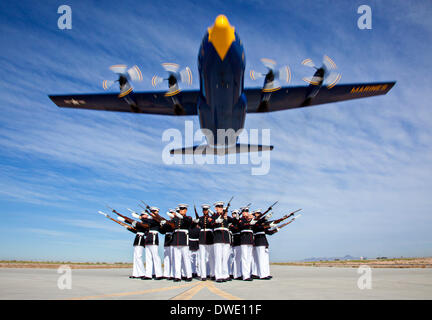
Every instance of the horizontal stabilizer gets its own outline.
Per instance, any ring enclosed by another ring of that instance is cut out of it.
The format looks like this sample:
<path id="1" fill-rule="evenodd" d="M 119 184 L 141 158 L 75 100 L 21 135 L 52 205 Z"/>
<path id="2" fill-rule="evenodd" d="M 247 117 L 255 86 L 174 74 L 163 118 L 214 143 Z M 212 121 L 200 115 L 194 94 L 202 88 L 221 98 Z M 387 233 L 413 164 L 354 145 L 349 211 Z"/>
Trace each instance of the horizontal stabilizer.
<path id="1" fill-rule="evenodd" d="M 269 151 L 273 150 L 273 146 L 258 145 L 246 144 L 236 144 L 236 145 L 221 147 L 215 147 L 208 145 L 201 145 L 190 147 L 175 149 L 170 150 L 170 154 L 178 154 L 182 155 L 187 154 L 210 155 L 224 155 L 238 153 L 243 153 L 265 151 Z"/>

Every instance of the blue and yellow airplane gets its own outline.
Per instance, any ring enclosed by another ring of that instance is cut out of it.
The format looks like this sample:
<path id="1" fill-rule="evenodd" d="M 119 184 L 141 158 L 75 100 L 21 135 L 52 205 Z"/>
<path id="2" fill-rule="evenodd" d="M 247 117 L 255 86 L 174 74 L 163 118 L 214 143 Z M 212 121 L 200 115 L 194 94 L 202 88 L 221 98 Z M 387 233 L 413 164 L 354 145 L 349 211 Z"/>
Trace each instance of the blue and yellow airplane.
<path id="1" fill-rule="evenodd" d="M 200 84 L 199 90 L 181 90 L 179 83 L 192 84 L 192 73 L 188 67 L 180 71 L 179 65 L 172 63 L 161 64 L 168 73 L 168 78 L 154 76 L 151 83 L 155 86 L 168 81 L 168 91 L 134 92 L 130 80 L 143 80 L 139 68 L 135 66 L 129 69 L 124 65 L 111 66 L 111 70 L 118 75 L 120 94 L 107 93 L 67 95 L 50 95 L 51 100 L 60 107 L 165 115 L 180 116 L 198 115 L 201 127 L 207 138 L 206 153 L 223 154 L 247 151 L 259 151 L 272 150 L 274 146 L 249 145 L 245 147 L 237 143 L 239 131 L 244 127 L 246 113 L 271 112 L 380 95 L 384 95 L 394 86 L 395 82 L 383 82 L 348 84 L 337 84 L 341 75 L 335 72 L 336 65 L 329 57 L 325 56 L 321 67 L 316 67 L 310 59 L 303 60 L 303 64 L 316 69 L 313 77 L 303 79 L 310 85 L 302 86 L 282 86 L 281 83 L 290 81 L 291 73 L 288 67 L 276 68 L 276 62 L 269 59 L 261 59 L 267 69 L 267 73 L 260 73 L 250 70 L 251 79 L 264 78 L 263 88 L 244 88 L 245 64 L 245 54 L 242 42 L 235 29 L 224 15 L 219 15 L 212 26 L 208 28 L 200 46 L 198 56 L 198 68 Z M 199 146 L 170 150 L 175 154 L 193 153 Z M 227 130 L 231 136 L 222 135 L 218 136 L 218 129 Z M 106 89 L 115 82 L 104 81 L 102 86 Z"/>

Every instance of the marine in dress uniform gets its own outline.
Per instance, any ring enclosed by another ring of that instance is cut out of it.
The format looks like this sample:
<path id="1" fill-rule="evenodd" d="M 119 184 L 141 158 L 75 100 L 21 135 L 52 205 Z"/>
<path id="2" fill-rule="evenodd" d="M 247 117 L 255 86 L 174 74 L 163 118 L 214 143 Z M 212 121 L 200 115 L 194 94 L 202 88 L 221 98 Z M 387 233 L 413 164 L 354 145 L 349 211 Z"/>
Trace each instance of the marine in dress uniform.
<path id="1" fill-rule="evenodd" d="M 240 217 L 239 210 L 233 210 L 232 213 L 233 220 L 230 229 L 232 233 L 232 275 L 235 280 L 240 280 L 242 276 L 241 267 L 241 235 L 240 231 L 239 224 Z"/>
<path id="2" fill-rule="evenodd" d="M 172 280 L 174 276 L 173 277 L 172 258 L 172 236 L 173 230 L 169 224 L 162 224 L 160 228 L 160 233 L 164 234 L 165 235 L 164 240 L 164 249 L 163 272 L 163 278 L 170 280 Z M 170 209 L 167 213 L 168 216 L 172 219 L 174 216 L 175 211 Z"/>
<path id="3" fill-rule="evenodd" d="M 229 226 L 231 223 L 232 218 L 227 216 L 227 215 L 224 211 L 224 202 L 217 202 L 214 204 L 216 212 L 213 218 L 213 223 L 214 249 L 214 254 L 215 276 L 216 282 L 224 282 L 230 280 L 229 273 L 229 268 L 228 263 L 230 252 L 230 241 Z"/>
<path id="4" fill-rule="evenodd" d="M 190 259 L 191 263 L 192 275 L 193 278 L 197 278 L 200 273 L 199 270 L 199 243 L 200 229 L 197 223 L 193 223 L 189 229 L 189 243 Z"/>
<path id="5" fill-rule="evenodd" d="M 174 281 L 181 281 L 181 269 L 183 264 L 184 269 L 186 277 L 186 281 L 192 281 L 192 274 L 190 258 L 189 245 L 189 229 L 192 223 L 192 217 L 186 216 L 187 210 L 187 205 L 181 203 L 178 207 L 180 212 L 175 214 L 175 216 L 172 220 L 175 226 L 173 233 L 173 237 L 172 244 L 174 252 Z"/>
<path id="6" fill-rule="evenodd" d="M 143 253 L 145 246 L 145 234 L 148 230 L 137 224 L 135 224 L 132 229 L 127 229 L 136 234 L 133 245 L 134 246 L 133 263 L 133 269 L 131 278 L 139 278 L 141 279 L 145 277 L 145 270 L 143 262 Z"/>
<path id="7" fill-rule="evenodd" d="M 239 222 L 240 237 L 241 257 L 242 255 L 241 263 L 242 277 L 244 281 L 252 281 L 251 277 L 252 267 L 252 258 L 254 241 L 253 230 L 253 226 L 256 222 L 256 220 L 253 220 L 248 207 L 244 207 L 242 210 L 242 217 Z"/>
<path id="8" fill-rule="evenodd" d="M 253 258 L 255 265 L 253 274 L 259 279 L 263 279 L 268 280 L 272 278 L 270 274 L 269 253 L 269 244 L 266 235 L 271 235 L 277 232 L 280 229 L 275 229 L 271 230 L 264 227 L 267 219 L 263 219 L 255 224 L 253 228 L 254 234 L 254 239 Z M 261 210 L 257 210 L 253 212 L 257 220 L 261 214 Z"/>
<path id="9" fill-rule="evenodd" d="M 198 219 L 197 223 L 200 229 L 199 242 L 199 249 L 200 271 L 200 276 L 202 281 L 204 281 L 209 277 L 214 277 L 214 256 L 213 247 L 214 241 L 212 225 L 213 223 L 213 218 L 209 215 L 210 209 L 210 205 L 206 204 L 202 204 L 202 209 L 203 215 Z"/>
<path id="10" fill-rule="evenodd" d="M 153 220 L 149 215 L 143 214 L 141 220 L 149 225 L 149 229 L 146 235 L 145 244 L 146 268 L 146 272 L 144 280 L 148 279 L 152 279 L 154 274 L 156 280 L 162 280 L 162 273 L 161 260 L 158 252 L 159 240 L 158 235 L 160 228 L 159 223 Z M 152 206 L 149 210 L 153 213 L 158 214 L 160 209 Z"/>

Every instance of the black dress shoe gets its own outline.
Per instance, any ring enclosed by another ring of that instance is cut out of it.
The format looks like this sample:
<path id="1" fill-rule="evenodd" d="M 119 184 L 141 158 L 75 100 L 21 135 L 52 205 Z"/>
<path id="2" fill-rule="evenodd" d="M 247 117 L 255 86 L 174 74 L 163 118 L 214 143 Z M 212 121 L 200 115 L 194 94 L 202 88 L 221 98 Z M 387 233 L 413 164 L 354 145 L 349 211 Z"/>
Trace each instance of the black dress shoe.
<path id="1" fill-rule="evenodd" d="M 233 280 L 229 277 L 230 278 L 226 278 L 225 281 L 231 281 Z"/>
<path id="2" fill-rule="evenodd" d="M 130 279 L 134 279 L 138 277 L 130 276 L 129 277 Z"/>
<path id="3" fill-rule="evenodd" d="M 192 280 L 192 278 L 186 278 L 185 281 L 187 282 L 191 282 Z"/>
<path id="4" fill-rule="evenodd" d="M 184 275 L 183 277 L 182 275 L 181 280 L 186 280 L 187 279 Z"/>
<path id="5" fill-rule="evenodd" d="M 233 275 L 229 275 L 231 276 L 228 278 L 233 279 L 234 279 L 234 276 Z"/>
<path id="6" fill-rule="evenodd" d="M 200 278 L 201 281 L 206 281 L 208 279 L 206 278 Z"/>
<path id="7" fill-rule="evenodd" d="M 254 279 L 259 279 L 259 277 L 255 275 L 252 275 L 251 278 Z"/>
<path id="8" fill-rule="evenodd" d="M 193 273 L 192 276 L 194 278 L 198 278 L 198 274 L 197 273 Z"/>
<path id="9" fill-rule="evenodd" d="M 173 282 L 174 281 L 175 282 L 179 282 L 182 280 L 178 278 L 174 278 Z"/>
<path id="10" fill-rule="evenodd" d="M 141 280 L 152 280 L 152 278 L 143 276 L 142 278 L 141 276 Z"/>
<path id="11" fill-rule="evenodd" d="M 172 280 L 171 281 L 175 279 L 173 277 L 169 277 L 168 280 Z"/>
<path id="12" fill-rule="evenodd" d="M 250 278 L 246 278 L 248 279 L 243 279 L 243 281 L 254 281 Z"/>
<path id="13" fill-rule="evenodd" d="M 216 279 L 218 280 L 214 280 L 219 283 L 221 283 L 225 281 L 222 279 Z"/>
<path id="14" fill-rule="evenodd" d="M 242 280 L 242 277 L 236 277 L 238 278 L 234 278 L 234 280 Z"/>
<path id="15" fill-rule="evenodd" d="M 161 280 L 165 278 L 162 277 L 156 277 L 155 280 Z"/>
<path id="16" fill-rule="evenodd" d="M 215 281 L 216 279 L 214 276 L 210 278 L 211 280 Z"/>

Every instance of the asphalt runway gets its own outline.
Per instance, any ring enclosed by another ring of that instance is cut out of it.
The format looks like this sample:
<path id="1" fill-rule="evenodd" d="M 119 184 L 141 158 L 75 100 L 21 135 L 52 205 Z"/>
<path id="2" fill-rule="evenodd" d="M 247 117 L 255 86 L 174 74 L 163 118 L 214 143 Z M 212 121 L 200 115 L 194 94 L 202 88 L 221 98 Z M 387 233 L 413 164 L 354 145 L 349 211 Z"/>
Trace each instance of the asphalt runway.
<path id="1" fill-rule="evenodd" d="M 157 299 L 188 300 L 201 299 L 205 300 L 228 299 L 253 300 L 270 299 L 285 300 L 302 299 L 432 299 L 432 268 L 394 269 L 386 268 L 372 269 L 371 278 L 372 289 L 359 289 L 358 282 L 362 274 L 357 273 L 357 268 L 311 267 L 285 266 L 271 266 L 273 280 L 255 280 L 251 282 L 237 281 L 232 281 L 224 283 L 217 283 L 210 281 L 174 282 L 166 280 L 144 280 L 129 279 L 130 269 L 71 269 L 71 289 L 59 289 L 58 284 L 59 278 L 64 274 L 59 274 L 56 269 L 0 268 L 0 299 L 139 299 L 150 300 Z"/>

